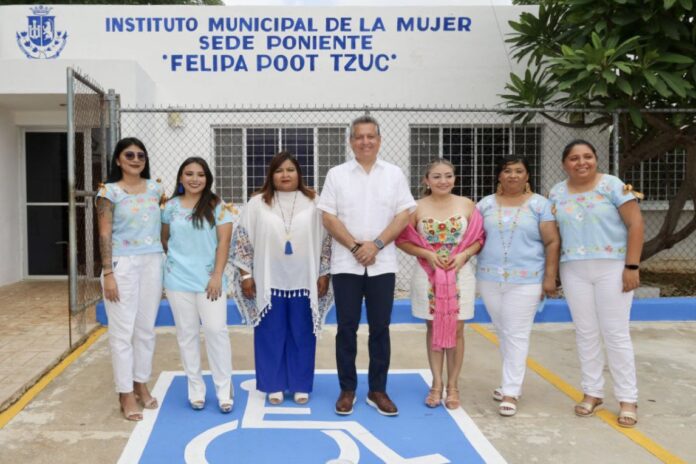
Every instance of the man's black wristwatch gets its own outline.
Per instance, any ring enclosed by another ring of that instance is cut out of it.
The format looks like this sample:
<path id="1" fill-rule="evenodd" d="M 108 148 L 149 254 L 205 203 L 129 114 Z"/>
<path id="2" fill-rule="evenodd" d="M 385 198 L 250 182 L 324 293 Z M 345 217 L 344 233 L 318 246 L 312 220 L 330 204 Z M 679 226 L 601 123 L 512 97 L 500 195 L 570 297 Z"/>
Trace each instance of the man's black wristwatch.
<path id="1" fill-rule="evenodd" d="M 625 264 L 625 269 L 632 270 L 639 270 L 640 268 L 641 267 L 637 264 Z"/>
<path id="2" fill-rule="evenodd" d="M 385 245 L 382 240 L 381 240 L 378 238 L 373 240 L 374 245 L 380 250 L 382 250 L 385 246 Z"/>

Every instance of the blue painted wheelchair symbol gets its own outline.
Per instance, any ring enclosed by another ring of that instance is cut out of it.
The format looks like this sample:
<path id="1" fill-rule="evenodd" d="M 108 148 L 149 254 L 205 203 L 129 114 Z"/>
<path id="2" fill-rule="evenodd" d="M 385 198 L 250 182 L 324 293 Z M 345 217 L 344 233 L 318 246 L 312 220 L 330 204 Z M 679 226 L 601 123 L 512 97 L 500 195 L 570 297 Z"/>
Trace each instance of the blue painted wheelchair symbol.
<path id="1" fill-rule="evenodd" d="M 235 410 L 229 415 L 219 414 L 213 393 L 207 400 L 208 406 L 204 411 L 193 411 L 187 406 L 185 377 L 179 373 L 163 372 L 153 392 L 163 400 L 159 410 L 146 411 L 144 420 L 136 426 L 119 462 L 164 463 L 180 462 L 213 464 L 227 462 L 256 463 L 329 463 L 340 464 L 388 463 L 431 464 L 483 462 L 499 463 L 506 462 L 485 438 L 463 410 L 448 411 L 444 408 L 430 409 L 423 405 L 421 397 L 429 382 L 428 371 L 390 371 L 389 384 L 390 394 L 401 409 L 398 417 L 383 417 L 362 401 L 356 403 L 354 414 L 346 417 L 338 416 L 333 412 L 337 383 L 335 371 L 319 371 L 316 376 L 314 392 L 308 405 L 298 406 L 290 400 L 279 406 L 268 405 L 264 394 L 256 390 L 253 372 L 234 374 L 235 392 Z M 358 396 L 364 396 L 367 381 L 365 373 L 359 374 Z M 210 377 L 206 376 L 209 392 L 215 392 Z"/>

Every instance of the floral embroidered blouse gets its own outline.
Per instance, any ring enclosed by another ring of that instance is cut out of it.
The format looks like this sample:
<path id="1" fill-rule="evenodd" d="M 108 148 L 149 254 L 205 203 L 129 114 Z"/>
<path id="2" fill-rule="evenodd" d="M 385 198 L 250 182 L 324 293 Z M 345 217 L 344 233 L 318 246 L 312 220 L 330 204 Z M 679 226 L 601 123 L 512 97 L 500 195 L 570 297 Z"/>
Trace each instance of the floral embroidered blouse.
<path id="1" fill-rule="evenodd" d="M 236 222 L 239 212 L 232 204 L 225 204 L 221 201 L 214 210 L 215 227 L 204 220 L 201 228 L 195 228 L 192 219 L 192 209 L 183 207 L 179 197 L 175 197 L 167 202 L 162 213 L 162 222 L 169 225 L 169 235 L 167 257 L 164 272 L 164 287 L 169 290 L 200 293 L 205 291 L 214 268 L 218 243 L 216 226 Z M 223 290 L 227 288 L 227 279 L 223 272 L 222 285 Z"/>
<path id="2" fill-rule="evenodd" d="M 541 222 L 554 221 L 550 201 L 538 194 L 534 194 L 520 207 L 502 207 L 498 205 L 495 195 L 490 195 L 482 199 L 476 206 L 484 217 L 484 228 L 486 232 L 486 243 L 477 258 L 477 269 L 476 278 L 482 280 L 520 284 L 538 284 L 543 280 L 545 268 L 545 250 L 539 227 Z"/>
<path id="3" fill-rule="evenodd" d="M 161 184 L 153 180 L 147 180 L 146 192 L 138 194 L 128 194 L 116 183 L 108 183 L 102 186 L 96 196 L 108 199 L 114 206 L 112 228 L 112 256 L 127 256 L 154 253 L 159 253 L 163 251 L 160 238 L 161 223 L 160 218 L 160 199 L 165 194 Z"/>
<path id="4" fill-rule="evenodd" d="M 561 262 L 579 260 L 602 259 L 624 260 L 627 246 L 627 229 L 617 209 L 625 203 L 635 199 L 634 195 L 625 189 L 625 184 L 617 177 L 607 174 L 602 174 L 602 178 L 591 191 L 580 193 L 568 193 L 567 180 L 556 184 L 551 190 L 549 198 L 553 205 L 561 237 Z"/>

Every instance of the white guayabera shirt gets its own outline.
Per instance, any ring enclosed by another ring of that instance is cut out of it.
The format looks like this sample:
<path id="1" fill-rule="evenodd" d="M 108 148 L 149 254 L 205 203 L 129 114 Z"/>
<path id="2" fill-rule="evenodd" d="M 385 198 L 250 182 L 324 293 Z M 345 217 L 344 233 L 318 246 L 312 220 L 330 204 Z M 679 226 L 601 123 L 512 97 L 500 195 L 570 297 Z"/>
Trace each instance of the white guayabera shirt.
<path id="1" fill-rule="evenodd" d="M 400 168 L 390 163 L 378 159 L 368 175 L 358 161 L 352 160 L 335 167 L 329 171 L 317 207 L 323 211 L 336 216 L 356 240 L 365 241 L 372 241 L 389 225 L 397 214 L 405 210 L 412 212 L 416 210 L 416 202 L 411 194 L 407 180 Z M 331 274 L 345 273 L 362 275 L 366 272 L 371 276 L 398 272 L 398 266 L 396 248 L 393 241 L 377 254 L 376 263 L 366 268 L 359 263 L 347 248 L 334 240 L 332 252 Z"/>

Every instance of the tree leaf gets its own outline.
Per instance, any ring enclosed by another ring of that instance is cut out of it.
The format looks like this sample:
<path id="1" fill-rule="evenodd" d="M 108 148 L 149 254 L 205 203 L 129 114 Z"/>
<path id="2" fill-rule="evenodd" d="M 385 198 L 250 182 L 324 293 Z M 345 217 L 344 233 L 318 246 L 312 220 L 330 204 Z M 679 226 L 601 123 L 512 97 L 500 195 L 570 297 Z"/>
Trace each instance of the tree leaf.
<path id="1" fill-rule="evenodd" d="M 602 42 L 599 36 L 594 30 L 591 34 L 591 38 L 592 44 L 595 49 L 598 49 L 602 48 Z"/>
<path id="2" fill-rule="evenodd" d="M 617 68 L 623 72 L 627 74 L 632 74 L 632 70 L 631 66 L 627 63 L 623 62 L 614 62 L 613 65 Z"/>
<path id="3" fill-rule="evenodd" d="M 656 76 L 655 78 L 655 82 L 651 84 L 660 95 L 665 98 L 670 98 L 673 94 L 673 92 L 669 90 L 669 89 L 663 80 Z"/>
<path id="4" fill-rule="evenodd" d="M 676 2 L 676 0 L 664 0 L 664 9 L 668 10 L 672 8 Z"/>
<path id="5" fill-rule="evenodd" d="M 680 3 L 683 8 L 687 10 L 692 10 L 693 6 L 692 0 L 680 0 Z"/>
<path id="6" fill-rule="evenodd" d="M 651 86 L 655 87 L 657 79 L 657 78 L 653 72 L 644 70 L 643 69 L 642 74 L 646 80 Z"/>
<path id="7" fill-rule="evenodd" d="M 686 97 L 686 86 L 687 82 L 682 79 L 681 77 L 669 72 L 663 71 L 657 71 L 658 74 L 673 91 L 682 98 Z"/>
<path id="8" fill-rule="evenodd" d="M 643 124 L 643 119 L 641 114 L 637 109 L 633 108 L 629 108 L 629 114 L 634 125 L 639 128 L 642 128 Z"/>
<path id="9" fill-rule="evenodd" d="M 562 45 L 561 47 L 561 51 L 563 55 L 563 56 L 570 57 L 575 56 L 575 54 L 574 50 L 570 47 L 566 45 Z"/>
<path id="10" fill-rule="evenodd" d="M 603 72 L 602 70 L 602 75 L 607 82 L 611 84 L 613 84 L 617 79 L 617 75 L 611 71 L 607 69 L 606 68 Z"/>
<path id="11" fill-rule="evenodd" d="M 663 53 L 655 60 L 658 62 L 670 63 L 681 64 L 690 64 L 694 63 L 694 59 L 690 57 L 683 55 L 675 53 Z"/>
<path id="12" fill-rule="evenodd" d="M 633 89 L 629 82 L 626 80 L 622 78 L 618 78 L 616 82 L 616 84 L 621 91 L 630 96 L 634 95 L 633 94 Z"/>

